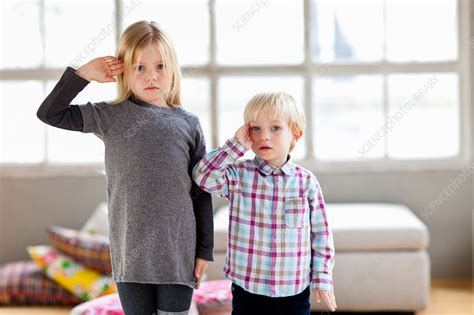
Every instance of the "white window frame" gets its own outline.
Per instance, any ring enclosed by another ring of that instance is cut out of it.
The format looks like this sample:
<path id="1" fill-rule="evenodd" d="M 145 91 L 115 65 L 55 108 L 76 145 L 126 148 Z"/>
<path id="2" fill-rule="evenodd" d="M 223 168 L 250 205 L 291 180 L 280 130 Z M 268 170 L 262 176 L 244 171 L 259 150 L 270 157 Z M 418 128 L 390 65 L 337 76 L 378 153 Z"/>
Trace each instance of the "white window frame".
<path id="1" fill-rule="evenodd" d="M 218 86 L 217 82 L 220 77 L 226 76 L 299 75 L 304 78 L 304 107 L 307 115 L 306 142 L 306 157 L 298 162 L 305 167 L 316 170 L 320 173 L 345 172 L 423 171 L 432 170 L 461 170 L 469 164 L 471 157 L 471 145 L 474 141 L 470 126 L 472 126 L 471 83 L 470 43 L 471 7 L 469 0 L 457 0 L 458 28 L 458 60 L 451 62 L 416 63 L 394 63 L 384 62 L 357 64 L 319 64 L 312 61 L 310 41 L 312 37 L 310 10 L 311 0 L 304 0 L 304 61 L 298 65 L 276 66 L 224 66 L 216 63 L 216 23 L 214 14 L 209 14 L 210 31 L 209 58 L 208 64 L 201 66 L 188 66 L 182 67 L 184 77 L 190 76 L 208 78 L 210 82 L 210 98 L 209 110 L 211 130 L 211 137 L 208 141 L 210 147 L 217 147 L 219 125 Z M 423 160 L 396 160 L 385 157 L 377 160 L 361 160 L 335 161 L 319 160 L 314 157 L 312 103 L 312 79 L 322 67 L 330 67 L 331 75 L 342 75 L 432 72 L 440 73 L 447 72 L 456 72 L 459 76 L 460 153 L 455 157 L 450 158 Z M 46 162 L 35 164 L 0 164 L 0 178 L 15 177 L 102 176 L 104 175 L 104 163 L 84 164 L 59 164 Z M 48 80 L 58 80 L 65 68 L 36 69 L 0 70 L 0 80 L 42 80 L 44 89 Z M 123 0 L 115 0 L 115 21 L 117 26 L 116 41 L 123 29 L 121 14 L 125 4 Z M 210 12 L 214 12 L 215 0 L 208 0 Z M 40 25 L 44 20 L 44 6 L 41 2 Z M 45 151 L 48 145 L 46 136 Z"/>

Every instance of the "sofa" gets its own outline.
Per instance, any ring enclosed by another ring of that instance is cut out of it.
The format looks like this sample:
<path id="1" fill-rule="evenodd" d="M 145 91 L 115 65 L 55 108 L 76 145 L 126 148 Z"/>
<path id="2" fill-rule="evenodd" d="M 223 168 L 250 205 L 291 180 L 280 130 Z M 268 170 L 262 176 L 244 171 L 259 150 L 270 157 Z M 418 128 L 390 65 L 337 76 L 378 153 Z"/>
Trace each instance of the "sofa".
<path id="1" fill-rule="evenodd" d="M 426 250 L 429 239 L 429 233 L 424 223 L 416 217 L 410 209 L 401 204 L 363 203 L 348 203 L 346 204 L 327 204 L 327 215 L 333 232 L 336 253 L 333 274 L 335 295 L 339 311 L 367 312 L 380 311 L 413 312 L 427 307 L 430 287 L 430 260 Z M 227 243 L 228 207 L 226 206 L 217 211 L 214 219 L 215 239 L 214 262 L 209 264 L 207 280 L 223 279 L 222 270 L 225 258 Z M 313 297 L 311 304 L 311 311 L 328 311 L 324 303 L 316 303 Z"/>

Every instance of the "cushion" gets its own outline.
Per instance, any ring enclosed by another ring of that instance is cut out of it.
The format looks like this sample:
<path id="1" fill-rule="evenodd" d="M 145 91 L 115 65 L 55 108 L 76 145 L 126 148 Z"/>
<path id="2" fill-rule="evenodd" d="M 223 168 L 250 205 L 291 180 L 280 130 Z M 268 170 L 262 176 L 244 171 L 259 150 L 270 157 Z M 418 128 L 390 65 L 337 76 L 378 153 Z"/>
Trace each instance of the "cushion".
<path id="1" fill-rule="evenodd" d="M 109 237 L 108 209 L 107 204 L 104 202 L 97 207 L 91 216 L 84 225 L 81 229 L 81 231 L 86 232 L 90 234 L 97 234 Z"/>
<path id="2" fill-rule="evenodd" d="M 62 254 L 50 246 L 30 246 L 27 249 L 32 259 L 46 274 L 49 278 L 55 281 L 74 295 L 86 301 L 104 295 L 117 292 L 115 284 L 111 278 L 83 266 L 69 257 Z"/>
<path id="3" fill-rule="evenodd" d="M 117 293 L 111 294 L 94 299 L 90 301 L 85 302 L 75 307 L 71 310 L 70 315 L 123 315 L 124 313 L 120 301 L 119 297 Z"/>
<path id="4" fill-rule="evenodd" d="M 333 232 L 336 251 L 393 250 L 419 250 L 428 247 L 429 235 L 426 225 L 405 206 L 398 204 L 372 203 L 348 203 L 346 204 L 326 204 L 328 221 Z M 214 217 L 215 239 L 214 248 L 216 252 L 225 252 L 227 247 L 228 211 L 228 206 L 219 209 Z"/>
<path id="5" fill-rule="evenodd" d="M 400 204 L 356 203 L 349 204 L 331 204 L 327 206 L 327 210 L 328 219 L 333 231 L 336 251 L 393 250 L 418 250 L 426 248 L 428 244 L 428 231 L 426 225 L 414 215 L 412 211 L 405 206 Z"/>
<path id="6" fill-rule="evenodd" d="M 61 252 L 69 256 L 86 267 L 92 269 L 101 273 L 110 274 L 112 270 L 110 255 L 110 245 L 108 237 L 100 235 L 91 235 L 87 233 L 75 230 L 54 226 L 48 228 L 50 244 Z"/>
<path id="7" fill-rule="evenodd" d="M 78 305 L 71 310 L 70 315 L 123 315 L 124 313 L 120 302 L 119 295 L 116 293 L 100 297 L 95 299 Z M 189 315 L 199 315 L 194 302 L 193 302 L 189 311 Z"/>
<path id="8" fill-rule="evenodd" d="M 199 314 L 211 314 L 218 315 L 231 314 L 232 310 L 232 302 L 231 281 L 227 280 L 216 280 L 214 281 L 208 281 L 202 282 L 199 289 L 195 290 L 193 296 L 193 300 L 196 304 L 199 312 Z"/>
<path id="9" fill-rule="evenodd" d="M 21 261 L 6 264 L 0 267 L 0 305 L 75 305 L 82 302 L 79 298 L 75 296 L 47 277 L 37 264 L 31 261 Z"/>

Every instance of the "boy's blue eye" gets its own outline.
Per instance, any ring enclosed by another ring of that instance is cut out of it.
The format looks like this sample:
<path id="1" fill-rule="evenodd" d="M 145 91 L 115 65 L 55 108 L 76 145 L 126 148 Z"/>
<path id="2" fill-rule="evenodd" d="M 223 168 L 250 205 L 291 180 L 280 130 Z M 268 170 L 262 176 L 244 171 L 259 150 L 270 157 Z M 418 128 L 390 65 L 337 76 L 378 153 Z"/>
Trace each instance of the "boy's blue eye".
<path id="1" fill-rule="evenodd" d="M 279 126 L 273 126 L 272 129 L 272 131 L 277 131 L 281 129 L 281 127 Z"/>
<path id="2" fill-rule="evenodd" d="M 250 131 L 255 132 L 260 130 L 260 128 L 255 126 L 256 127 L 252 127 L 251 126 Z"/>
<path id="3" fill-rule="evenodd" d="M 138 65 L 135 67 L 137 71 L 143 71 L 144 70 L 144 66 L 140 65 Z"/>

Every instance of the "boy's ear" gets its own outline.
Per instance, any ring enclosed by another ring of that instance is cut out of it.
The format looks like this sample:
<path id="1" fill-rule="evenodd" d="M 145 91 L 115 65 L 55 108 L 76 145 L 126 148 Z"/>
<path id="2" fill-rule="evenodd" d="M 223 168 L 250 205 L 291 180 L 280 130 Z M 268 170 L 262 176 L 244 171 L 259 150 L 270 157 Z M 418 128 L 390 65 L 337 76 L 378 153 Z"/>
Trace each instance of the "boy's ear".
<path id="1" fill-rule="evenodd" d="M 296 142 L 300 139 L 303 134 L 304 133 L 300 130 L 299 132 L 294 132 L 293 134 L 293 138 L 291 142 L 291 148 L 293 148 L 296 144 Z"/>
<path id="2" fill-rule="evenodd" d="M 296 142 L 297 141 L 302 137 L 303 133 L 303 131 L 301 130 L 298 132 L 294 132 L 293 134 L 293 138 Z"/>

